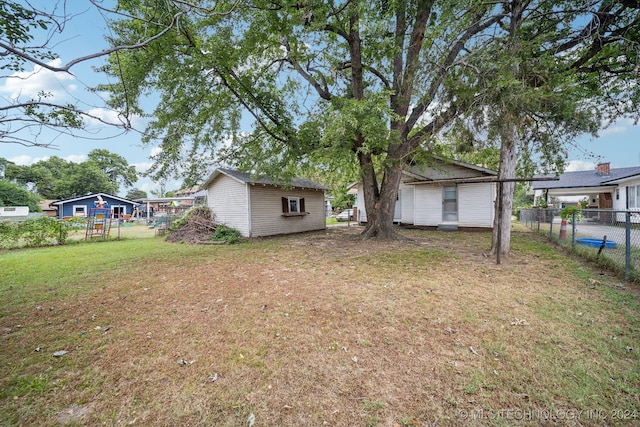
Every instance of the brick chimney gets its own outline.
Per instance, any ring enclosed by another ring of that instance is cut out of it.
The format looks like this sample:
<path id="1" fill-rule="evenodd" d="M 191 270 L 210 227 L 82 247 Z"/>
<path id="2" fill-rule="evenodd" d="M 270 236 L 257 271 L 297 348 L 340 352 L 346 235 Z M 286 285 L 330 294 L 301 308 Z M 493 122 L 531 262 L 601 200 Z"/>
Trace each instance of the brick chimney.
<path id="1" fill-rule="evenodd" d="M 607 163 L 599 163 L 597 166 L 597 174 L 600 175 L 609 175 L 610 173 L 610 162 L 605 162 Z"/>

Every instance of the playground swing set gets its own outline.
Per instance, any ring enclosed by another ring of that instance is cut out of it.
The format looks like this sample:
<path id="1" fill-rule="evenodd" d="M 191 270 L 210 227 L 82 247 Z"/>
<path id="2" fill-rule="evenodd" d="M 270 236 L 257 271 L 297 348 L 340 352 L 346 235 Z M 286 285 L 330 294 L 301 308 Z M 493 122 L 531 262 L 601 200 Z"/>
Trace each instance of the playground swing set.
<path id="1" fill-rule="evenodd" d="M 98 200 L 94 203 L 96 207 L 89 209 L 85 239 L 86 241 L 95 237 L 106 239 L 108 239 L 111 227 L 112 219 L 112 210 L 107 206 L 107 202 L 102 199 L 102 197 L 98 196 Z"/>

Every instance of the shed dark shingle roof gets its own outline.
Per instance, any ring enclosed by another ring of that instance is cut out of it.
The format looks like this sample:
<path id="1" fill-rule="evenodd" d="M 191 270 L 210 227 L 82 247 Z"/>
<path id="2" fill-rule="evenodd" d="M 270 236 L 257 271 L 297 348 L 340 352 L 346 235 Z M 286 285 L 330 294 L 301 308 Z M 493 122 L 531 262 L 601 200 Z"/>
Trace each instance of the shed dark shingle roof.
<path id="1" fill-rule="evenodd" d="M 249 173 L 241 172 L 236 170 L 223 168 L 219 168 L 206 182 L 207 185 L 212 179 L 216 172 L 222 173 L 244 183 L 249 184 L 278 185 L 289 185 L 295 188 L 325 190 L 329 190 L 327 188 L 319 184 L 309 180 L 300 178 L 295 178 L 289 183 L 279 183 L 268 177 L 254 177 Z"/>
<path id="2" fill-rule="evenodd" d="M 568 172 L 561 174 L 558 181 L 539 181 L 533 183 L 533 190 L 548 189 L 575 188 L 610 186 L 615 186 L 614 181 L 635 176 L 640 175 L 640 167 L 629 167 L 623 168 L 610 169 L 610 173 L 605 175 L 598 174 L 596 170 Z"/>

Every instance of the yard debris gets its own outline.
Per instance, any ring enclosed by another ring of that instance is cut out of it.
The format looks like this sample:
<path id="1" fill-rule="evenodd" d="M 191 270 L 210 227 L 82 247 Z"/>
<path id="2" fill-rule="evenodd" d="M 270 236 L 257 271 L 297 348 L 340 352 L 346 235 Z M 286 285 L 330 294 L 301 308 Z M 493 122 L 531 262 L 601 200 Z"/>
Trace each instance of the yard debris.
<path id="1" fill-rule="evenodd" d="M 524 326 L 528 325 L 528 322 L 524 319 L 517 319 L 517 318 L 510 324 L 513 326 Z"/>
<path id="2" fill-rule="evenodd" d="M 469 348 L 471 352 L 475 355 L 479 355 L 479 354 L 471 345 Z"/>
<path id="3" fill-rule="evenodd" d="M 209 379 L 212 383 L 213 382 L 217 381 L 219 377 L 218 373 L 214 373 L 212 376 L 211 375 Z"/>
<path id="4" fill-rule="evenodd" d="M 69 352 L 65 350 L 59 350 L 61 351 L 57 351 L 52 354 L 53 357 L 61 357 L 67 354 Z"/>
<path id="5" fill-rule="evenodd" d="M 41 346 L 40 348 L 39 346 L 35 348 L 36 353 L 37 352 L 41 351 Z"/>
<path id="6" fill-rule="evenodd" d="M 166 241 L 177 243 L 183 242 L 187 244 L 195 244 L 212 243 L 210 239 L 214 234 L 218 225 L 215 221 L 215 217 L 209 208 L 205 207 L 194 208 L 186 213 L 184 217 L 176 221 L 171 228 L 171 233 L 167 236 Z"/>
<path id="7" fill-rule="evenodd" d="M 255 415 L 252 413 L 251 412 L 247 420 L 248 424 L 249 427 L 253 427 L 253 426 L 255 423 Z"/>
<path id="8" fill-rule="evenodd" d="M 445 326 L 444 331 L 450 334 L 453 334 L 455 331 L 450 327 L 446 327 Z"/>

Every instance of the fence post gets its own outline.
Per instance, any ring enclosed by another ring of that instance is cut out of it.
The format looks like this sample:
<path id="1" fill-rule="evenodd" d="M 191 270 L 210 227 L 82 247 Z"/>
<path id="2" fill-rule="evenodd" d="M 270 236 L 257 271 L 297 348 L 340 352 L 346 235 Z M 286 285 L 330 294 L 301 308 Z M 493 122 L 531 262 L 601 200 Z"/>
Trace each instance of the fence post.
<path id="1" fill-rule="evenodd" d="M 552 240 L 553 236 L 552 232 L 553 226 L 554 213 L 553 212 L 550 208 L 548 211 L 550 218 L 550 226 L 549 235 L 549 239 Z"/>
<path id="2" fill-rule="evenodd" d="M 576 213 L 577 212 L 573 211 L 572 216 L 572 234 L 571 243 L 572 251 L 576 252 L 575 251 L 575 243 L 576 223 Z"/>
<path id="3" fill-rule="evenodd" d="M 631 253 L 631 212 L 627 210 L 626 214 L 625 229 L 625 240 L 626 244 L 625 249 L 625 279 L 629 281 L 630 275 Z"/>

